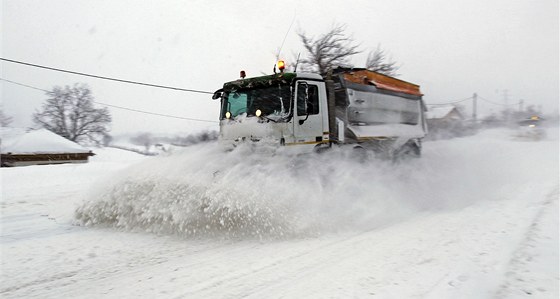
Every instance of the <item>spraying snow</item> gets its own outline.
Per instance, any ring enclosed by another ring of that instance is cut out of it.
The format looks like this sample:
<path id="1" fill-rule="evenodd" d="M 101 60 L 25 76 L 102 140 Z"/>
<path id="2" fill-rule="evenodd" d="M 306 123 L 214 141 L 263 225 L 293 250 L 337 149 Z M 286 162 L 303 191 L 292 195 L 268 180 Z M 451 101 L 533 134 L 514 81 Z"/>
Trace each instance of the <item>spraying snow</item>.
<path id="1" fill-rule="evenodd" d="M 415 212 L 437 209 L 449 209 L 465 207 L 480 199 L 476 194 L 488 194 L 500 198 L 500 193 L 529 179 L 535 180 L 533 171 L 525 175 L 518 170 L 536 167 L 546 169 L 546 165 L 520 165 L 509 159 L 520 155 L 536 155 L 531 146 L 514 147 L 494 140 L 496 135 L 487 136 L 485 146 L 473 146 L 471 139 L 460 140 L 454 143 L 457 151 L 440 152 L 441 143 L 433 142 L 425 157 L 396 164 L 376 159 L 360 164 L 345 151 L 336 149 L 324 154 L 301 154 L 279 149 L 243 146 L 226 153 L 216 144 L 198 145 L 169 156 L 151 159 L 124 171 L 93 188 L 88 200 L 75 212 L 78 223 L 85 225 L 106 225 L 133 231 L 143 230 L 156 233 L 172 233 L 189 236 L 221 236 L 237 238 L 260 238 L 316 235 L 344 230 L 368 230 L 408 216 Z M 461 151 L 461 147 L 473 148 L 468 152 Z M 480 169 L 480 165 L 493 165 L 485 169 Z M 542 172 L 544 182 L 547 175 L 554 175 Z M 464 190 L 478 190 L 474 194 Z"/>
<path id="2" fill-rule="evenodd" d="M 96 188 L 91 200 L 77 210 L 76 217 L 84 224 L 108 224 L 116 227 L 135 230 L 139 228 L 158 233 L 176 233 L 190 235 L 207 235 L 224 234 L 231 237 L 279 237 L 292 235 L 311 234 L 355 224 L 376 218 L 385 213 L 389 203 L 383 207 L 385 188 L 376 184 L 373 189 L 366 187 L 373 177 L 379 177 L 388 166 L 380 162 L 379 168 L 364 167 L 344 157 L 342 152 L 335 151 L 326 155 L 297 155 L 278 150 L 267 150 L 257 153 L 249 146 L 239 148 L 227 154 L 214 144 L 194 147 L 168 157 L 154 159 L 126 170 L 112 183 Z M 362 208 L 366 206 L 376 206 L 376 210 Z"/>

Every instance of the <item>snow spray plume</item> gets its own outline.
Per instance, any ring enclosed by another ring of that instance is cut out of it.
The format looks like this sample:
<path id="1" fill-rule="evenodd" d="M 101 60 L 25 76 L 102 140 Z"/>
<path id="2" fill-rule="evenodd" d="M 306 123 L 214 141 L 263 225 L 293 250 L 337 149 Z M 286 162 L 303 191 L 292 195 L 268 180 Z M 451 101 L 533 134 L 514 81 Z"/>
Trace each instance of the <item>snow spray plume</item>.
<path id="1" fill-rule="evenodd" d="M 344 152 L 337 151 L 324 155 L 311 154 L 297 155 L 286 153 L 281 149 L 261 149 L 257 154 L 252 147 L 240 147 L 229 153 L 222 152 L 215 144 L 196 146 L 167 157 L 158 157 L 130 168 L 108 182 L 101 183 L 94 189 L 86 202 L 76 210 L 76 218 L 81 225 L 106 225 L 129 230 L 139 230 L 160 233 L 174 233 L 190 236 L 213 236 L 270 238 L 310 235 L 373 223 L 387 218 L 389 207 L 396 215 L 398 210 L 386 201 L 391 192 L 382 184 L 372 184 L 374 178 L 379 178 L 386 168 L 391 167 L 382 161 L 375 168 L 358 164 L 355 160 L 344 156 Z"/>
<path id="2" fill-rule="evenodd" d="M 432 143 L 423 158 L 395 164 L 387 161 L 371 160 L 361 164 L 351 157 L 349 152 L 335 149 L 325 154 L 289 154 L 285 149 L 261 148 L 257 151 L 249 146 L 242 146 L 231 152 L 225 153 L 214 143 L 194 146 L 166 157 L 154 157 L 124 171 L 119 175 L 93 189 L 90 196 L 76 211 L 75 217 L 80 225 L 103 225 L 128 230 L 201 237 L 256 238 L 278 238 L 311 236 L 333 232 L 370 230 L 393 221 L 406 219 L 419 211 L 425 211 L 464 207 L 495 193 L 526 177 L 510 175 L 518 172 L 519 165 L 515 165 L 504 153 L 512 148 L 498 148 L 490 138 L 491 145 L 483 144 L 475 150 L 463 152 L 464 144 L 458 141 L 455 149 L 438 152 L 438 142 Z M 480 165 L 492 165 L 485 169 L 479 169 Z M 495 151 L 495 155 L 489 155 L 488 150 Z"/>

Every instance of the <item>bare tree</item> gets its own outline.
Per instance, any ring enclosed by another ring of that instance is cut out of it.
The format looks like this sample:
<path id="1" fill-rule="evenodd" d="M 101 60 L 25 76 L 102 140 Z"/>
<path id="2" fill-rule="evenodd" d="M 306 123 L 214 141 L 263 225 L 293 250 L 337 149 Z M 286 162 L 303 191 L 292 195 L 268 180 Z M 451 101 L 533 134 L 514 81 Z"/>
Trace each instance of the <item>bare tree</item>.
<path id="1" fill-rule="evenodd" d="M 106 147 L 112 144 L 113 140 L 113 137 L 111 135 L 107 134 L 106 133 L 103 137 L 102 141 L 102 145 Z"/>
<path id="2" fill-rule="evenodd" d="M 172 140 L 171 141 L 172 144 L 178 146 L 188 146 L 200 143 L 214 141 L 218 139 L 219 132 L 215 131 L 203 131 L 198 133 L 187 135 L 189 136 L 177 136 Z"/>
<path id="3" fill-rule="evenodd" d="M 33 116 L 33 121 L 37 124 L 51 131 L 72 141 L 80 143 L 89 143 L 100 144 L 108 133 L 111 117 L 107 108 L 94 109 L 94 99 L 90 90 L 85 84 L 76 84 L 72 87 L 68 86 L 62 87 L 54 87 L 52 91 L 47 92 L 48 98 L 42 107 L 42 111 L 36 112 Z"/>
<path id="4" fill-rule="evenodd" d="M 137 145 L 144 146 L 146 151 L 148 151 L 150 147 L 154 142 L 154 138 L 153 137 L 150 133 L 145 132 L 135 136 L 130 139 L 132 143 Z"/>
<path id="5" fill-rule="evenodd" d="M 3 110 L 0 109 L 0 126 L 2 127 L 6 127 L 10 125 L 13 120 L 13 118 L 4 114 Z"/>
<path id="6" fill-rule="evenodd" d="M 349 63 L 348 58 L 361 52 L 358 49 L 359 45 L 353 45 L 354 41 L 352 37 L 346 35 L 345 30 L 347 25 L 333 25 L 333 27 L 326 33 L 320 36 L 316 39 L 307 35 L 303 32 L 299 32 L 298 34 L 308 54 L 307 58 L 300 61 L 304 66 L 313 70 L 324 76 L 327 74 L 328 70 L 338 66 L 347 66 Z"/>
<path id="7" fill-rule="evenodd" d="M 369 53 L 366 63 L 366 67 L 368 70 L 373 71 L 393 77 L 398 76 L 397 72 L 400 67 L 396 63 L 395 61 L 390 60 L 387 56 L 386 52 L 378 44 L 377 48 Z"/>

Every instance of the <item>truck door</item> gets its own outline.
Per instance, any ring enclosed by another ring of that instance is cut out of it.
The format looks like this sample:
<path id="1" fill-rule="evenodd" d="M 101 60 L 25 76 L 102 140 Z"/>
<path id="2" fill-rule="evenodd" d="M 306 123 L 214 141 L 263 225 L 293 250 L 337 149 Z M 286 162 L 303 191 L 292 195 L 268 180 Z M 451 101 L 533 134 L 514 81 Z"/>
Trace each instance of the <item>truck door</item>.
<path id="1" fill-rule="evenodd" d="M 321 106 L 322 101 L 320 101 L 321 97 L 326 97 L 326 95 L 321 95 L 320 92 L 324 92 L 324 88 L 319 88 L 318 82 L 308 81 L 298 81 L 296 88 L 296 99 L 294 125 L 294 133 L 295 141 L 298 145 L 302 143 L 309 144 L 320 143 L 323 139 L 323 119 L 322 115 L 325 114 L 321 110 L 326 108 Z"/>

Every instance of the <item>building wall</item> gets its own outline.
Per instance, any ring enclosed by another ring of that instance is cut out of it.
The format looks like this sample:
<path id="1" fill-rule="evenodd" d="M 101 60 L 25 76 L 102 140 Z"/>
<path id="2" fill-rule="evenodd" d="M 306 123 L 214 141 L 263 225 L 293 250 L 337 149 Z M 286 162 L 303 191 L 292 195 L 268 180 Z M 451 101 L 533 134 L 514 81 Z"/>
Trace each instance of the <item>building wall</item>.
<path id="1" fill-rule="evenodd" d="M 0 155 L 1 166 L 4 167 L 22 166 L 37 165 L 57 164 L 72 163 L 88 163 L 88 157 L 93 155 L 93 153 L 66 153 L 62 154 L 30 154 L 26 155 L 18 154 L 4 154 Z"/>

